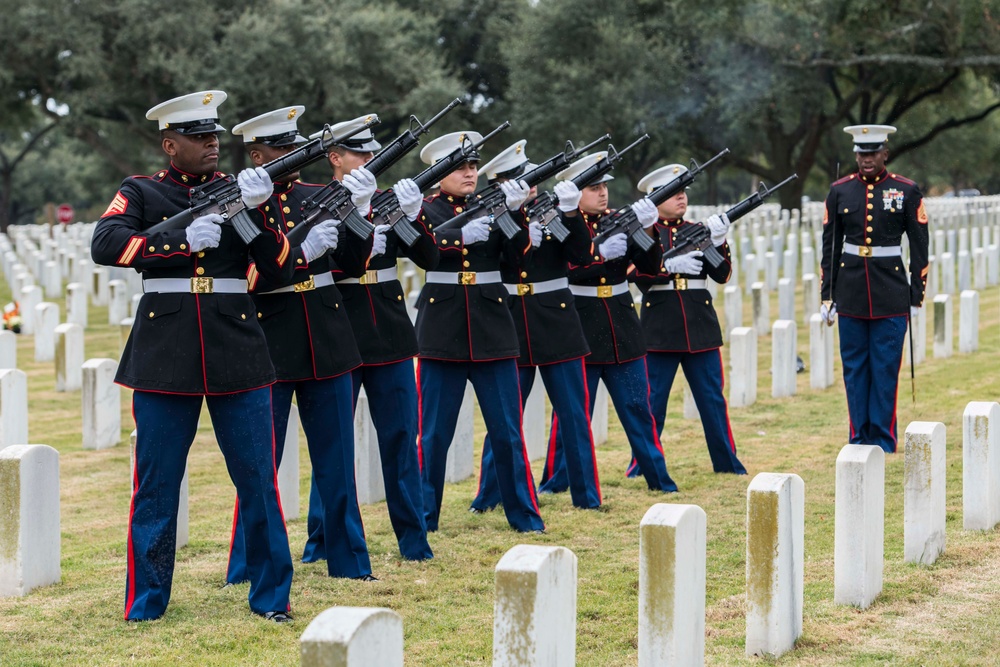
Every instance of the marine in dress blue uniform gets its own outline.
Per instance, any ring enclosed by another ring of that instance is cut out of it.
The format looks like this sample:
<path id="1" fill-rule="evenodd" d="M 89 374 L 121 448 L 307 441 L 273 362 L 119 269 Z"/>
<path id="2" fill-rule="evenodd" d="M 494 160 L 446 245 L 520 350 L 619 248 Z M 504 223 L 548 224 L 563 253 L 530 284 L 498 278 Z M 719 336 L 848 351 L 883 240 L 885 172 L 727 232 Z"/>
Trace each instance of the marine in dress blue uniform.
<path id="1" fill-rule="evenodd" d="M 568 219 L 570 234 L 561 242 L 537 223 L 529 223 L 530 232 L 539 242 L 525 256 L 521 265 L 501 262 L 501 277 L 512 298 L 509 302 L 520 348 L 518 365 L 522 410 L 530 393 L 538 370 L 560 423 L 567 447 L 569 486 L 574 506 L 591 509 L 601 506 L 601 494 L 590 422 L 584 358 L 589 351 L 568 281 L 569 262 L 583 263 L 592 255 L 592 243 L 580 216 Z M 501 152 L 482 169 L 490 184 L 517 178 L 532 168 L 525 151 L 526 141 L 522 139 Z M 501 503 L 489 434 L 484 443 L 478 491 L 470 510 L 483 513 Z"/>
<path id="2" fill-rule="evenodd" d="M 850 443 L 877 445 L 887 452 L 897 451 L 896 401 L 903 344 L 909 318 L 923 305 L 928 267 L 928 219 L 919 187 L 912 181 L 886 169 L 888 135 L 897 129 L 891 126 L 861 125 L 844 128 L 853 137 L 858 171 L 833 183 L 827 197 L 823 224 L 822 299 L 821 314 L 830 326 L 839 318 L 840 347 L 850 420 Z M 909 280 L 901 252 L 901 238 L 906 233 L 909 247 Z"/>
<path id="3" fill-rule="evenodd" d="M 164 151 L 171 157 L 170 166 L 152 175 L 127 177 L 93 232 L 92 255 L 97 264 L 132 268 L 142 273 L 144 291 L 134 325 L 122 355 L 115 382 L 133 389 L 133 410 L 137 431 L 127 543 L 127 574 L 124 616 L 128 620 L 150 620 L 164 615 L 172 585 L 178 500 L 188 452 L 196 432 L 203 398 L 207 401 L 217 439 L 238 494 L 246 529 L 250 609 L 274 621 L 289 621 L 289 593 L 293 572 L 285 526 L 277 494 L 270 388 L 276 377 L 246 284 L 250 257 L 261 274 L 280 281 L 291 270 L 289 244 L 281 230 L 264 228 L 259 204 L 267 200 L 271 184 L 263 170 L 241 172 L 238 182 L 251 218 L 263 230 L 247 247 L 218 214 L 198 217 L 187 228 L 150 234 L 145 231 L 163 220 L 190 207 L 190 189 L 225 176 L 216 171 L 219 147 L 217 107 L 227 98 L 223 91 L 203 91 L 171 100 L 149 109 L 147 119 L 158 121 Z"/>
<path id="4" fill-rule="evenodd" d="M 467 380 L 473 384 L 490 438 L 501 498 L 508 522 L 516 531 L 529 532 L 545 530 L 538 509 L 536 492 L 521 428 L 521 404 L 516 361 L 519 355 L 518 340 L 508 305 L 511 298 L 500 277 L 501 256 L 514 255 L 510 260 L 516 264 L 530 245 L 526 229 L 510 240 L 485 218 L 477 218 L 461 228 L 435 232 L 434 227 L 463 212 L 466 196 L 476 189 L 478 156 L 442 180 L 440 193 L 426 199 L 420 219 L 435 235 L 441 259 L 436 271 L 429 271 L 417 304 L 416 332 L 419 351 L 417 376 L 420 416 L 419 447 L 428 530 L 438 530 L 443 493 L 447 452 L 453 437 Z M 482 137 L 476 132 L 456 132 L 436 139 L 421 150 L 421 159 L 429 165 L 454 151 L 466 137 L 477 143 Z"/>
<path id="5" fill-rule="evenodd" d="M 643 293 L 640 320 L 646 341 L 651 404 L 658 435 L 662 438 L 669 394 L 678 369 L 682 367 L 699 411 L 714 471 L 746 474 L 746 470 L 738 458 L 724 394 L 724 375 L 721 347 L 723 343 L 720 325 L 707 284 L 709 279 L 723 285 L 731 278 L 731 254 L 725 235 L 728 226 L 720 219 L 716 220 L 718 234 L 713 236 L 713 241 L 724 260 L 717 268 L 700 259 L 701 252 L 670 259 L 653 274 L 634 269 L 629 275 Z M 663 253 L 673 247 L 675 234 L 686 225 L 695 224 L 682 219 L 688 204 L 687 193 L 683 191 L 658 206 L 660 218 L 656 225 Z M 638 181 L 639 190 L 648 193 L 673 181 L 688 170 L 681 164 L 671 164 L 653 171 Z"/>
<path id="6" fill-rule="evenodd" d="M 627 269 L 633 263 L 647 272 L 656 272 L 661 258 L 659 246 L 656 242 L 645 252 L 628 243 L 624 234 L 616 234 L 601 244 L 583 263 L 570 265 L 570 286 L 591 353 L 586 359 L 588 395 L 593 397 L 602 378 L 629 440 L 630 446 L 650 489 L 666 492 L 677 492 L 677 486 L 669 476 L 650 406 L 645 342 L 627 281 Z M 601 220 L 608 220 L 612 211 L 607 206 L 607 177 L 585 188 L 578 209 L 563 214 L 569 225 L 575 215 L 581 218 L 591 238 L 603 231 Z M 540 492 L 565 492 L 568 483 L 561 431 L 554 422 Z M 582 158 L 558 175 L 558 179 L 568 181 L 605 156 L 602 152 Z M 643 206 L 648 206 L 652 224 L 656 218 L 655 207 L 647 200 Z M 649 232 L 655 236 L 655 227 Z"/>
<path id="7" fill-rule="evenodd" d="M 353 397 L 355 408 L 361 388 L 365 389 L 372 421 L 377 435 L 388 513 L 402 556 L 409 560 L 424 560 L 434 557 L 428 542 L 416 441 L 418 428 L 417 397 L 413 360 L 418 350 L 412 322 L 407 312 L 403 290 L 397 276 L 397 256 L 407 256 L 423 269 L 432 271 L 437 265 L 439 256 L 434 237 L 418 219 L 422 196 L 414 182 L 397 183 L 394 190 L 402 203 L 409 193 L 412 216 L 396 224 L 411 224 L 420 234 L 411 248 L 400 242 L 394 231 L 378 230 L 385 242 L 384 251 L 371 255 L 367 270 L 362 276 L 351 276 L 334 266 L 333 274 L 358 344 L 363 364 L 352 371 Z M 367 163 L 381 146 L 367 129 L 332 149 L 329 159 L 336 179 Z M 307 524 L 309 536 L 306 544 L 304 560 L 325 558 L 325 532 L 321 519 L 322 503 L 314 480 L 311 490 Z M 332 126 L 333 135 L 344 134 L 365 123 L 368 115 Z"/>
<path id="8" fill-rule="evenodd" d="M 322 520 L 329 534 L 338 536 L 327 547 L 327 569 L 329 576 L 371 580 L 371 567 L 355 486 L 354 461 L 353 402 L 351 396 L 351 371 L 362 363 L 343 303 L 331 272 L 335 259 L 339 268 L 353 275 L 363 274 L 372 241 L 347 232 L 338 233 L 335 220 L 314 225 L 300 246 L 290 249 L 291 274 L 283 280 L 271 280 L 262 274 L 250 277 L 256 316 L 264 332 L 279 381 L 272 387 L 277 463 L 281 460 L 292 397 L 296 397 L 301 423 L 306 436 L 314 476 L 323 502 Z M 306 140 L 298 134 L 297 122 L 305 107 L 285 107 L 239 124 L 233 131 L 242 134 L 252 160 L 259 165 L 282 156 Z M 299 182 L 297 173 L 274 185 L 274 193 L 263 208 L 269 228 L 284 231 L 302 223 L 303 202 L 324 186 Z M 246 577 L 244 541 L 240 539 L 242 512 L 236 512 L 226 581 L 233 583 Z"/>

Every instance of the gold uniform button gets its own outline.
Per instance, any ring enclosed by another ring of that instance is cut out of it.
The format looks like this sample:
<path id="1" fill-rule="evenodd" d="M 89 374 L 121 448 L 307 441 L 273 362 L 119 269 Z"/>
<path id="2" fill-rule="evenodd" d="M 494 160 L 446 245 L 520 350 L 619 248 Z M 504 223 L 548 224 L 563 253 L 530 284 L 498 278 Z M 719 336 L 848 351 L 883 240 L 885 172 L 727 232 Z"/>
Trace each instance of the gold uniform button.
<path id="1" fill-rule="evenodd" d="M 202 258 L 205 256 L 205 252 L 203 251 L 199 251 L 197 254 L 198 258 Z"/>
<path id="2" fill-rule="evenodd" d="M 151 252 L 155 252 L 156 248 L 153 246 L 149 246 L 148 250 Z"/>
<path id="3" fill-rule="evenodd" d="M 295 226 L 295 222 L 291 221 L 289 221 L 286 223 L 288 228 L 291 228 Z"/>
<path id="4" fill-rule="evenodd" d="M 868 202 L 867 207 L 869 210 L 873 209 L 873 204 Z"/>
<path id="5" fill-rule="evenodd" d="M 873 220 L 873 216 L 872 215 L 868 215 L 867 218 L 868 221 L 872 221 Z"/>
<path id="6" fill-rule="evenodd" d="M 599 261 L 600 259 L 601 258 L 597 255 L 595 255 L 594 258 L 595 261 Z"/>
<path id="7" fill-rule="evenodd" d="M 848 213 L 849 208 L 844 208 L 844 213 Z"/>
<path id="8" fill-rule="evenodd" d="M 603 284 L 607 283 L 606 282 L 606 278 L 605 277 L 601 277 L 600 279 L 600 283 Z"/>
<path id="9" fill-rule="evenodd" d="M 552 240 L 552 236 L 548 235 L 546 235 L 545 240 L 549 241 Z"/>
<path id="10" fill-rule="evenodd" d="M 710 305 L 710 301 L 708 300 L 705 301 L 706 305 Z"/>
<path id="11" fill-rule="evenodd" d="M 435 301 L 436 300 L 432 297 L 430 298 L 429 299 L 429 303 L 434 303 Z"/>
<path id="12" fill-rule="evenodd" d="M 866 244 L 870 244 L 872 243 L 872 239 L 870 237 L 866 237 Z"/>
<path id="13" fill-rule="evenodd" d="M 296 260 L 296 262 L 299 266 L 300 265 L 303 263 L 303 259 L 300 258 Z"/>
<path id="14" fill-rule="evenodd" d="M 163 247 L 164 251 L 169 251 L 170 249 L 170 245 L 165 243 Z"/>
<path id="15" fill-rule="evenodd" d="M 894 267 L 897 272 L 899 269 L 899 267 L 897 266 L 895 267 Z"/>
<path id="16" fill-rule="evenodd" d="M 276 222 L 275 221 L 273 217 L 271 218 L 269 218 L 269 222 L 272 223 Z"/>
<path id="17" fill-rule="evenodd" d="M 196 272 L 196 274 L 200 276 L 204 274 L 205 273 L 205 269 L 202 267 L 197 267 Z"/>
<path id="18" fill-rule="evenodd" d="M 561 308 L 565 309 L 566 305 L 565 303 L 560 303 L 560 308 Z"/>
<path id="19" fill-rule="evenodd" d="M 843 268 L 846 265 L 843 262 L 839 265 Z"/>
<path id="20" fill-rule="evenodd" d="M 867 232 L 871 232 L 873 231 L 873 227 L 872 226 L 868 226 L 866 229 Z"/>
<path id="21" fill-rule="evenodd" d="M 459 240 L 455 240 L 453 244 L 457 246 L 461 244 L 461 241 Z"/>
<path id="22" fill-rule="evenodd" d="M 595 223 L 592 225 L 594 229 L 597 229 L 598 225 L 598 223 Z"/>
<path id="23" fill-rule="evenodd" d="M 470 266 L 470 262 L 466 260 L 467 261 L 463 261 L 463 266 L 467 268 Z"/>
<path id="24" fill-rule="evenodd" d="M 464 255 L 468 255 L 468 250 L 467 248 L 463 248 L 462 253 Z"/>
<path id="25" fill-rule="evenodd" d="M 148 318 L 153 318 L 155 315 L 155 313 L 151 311 L 148 315 L 150 317 Z"/>
<path id="26" fill-rule="evenodd" d="M 650 308 L 651 304 L 650 302 L 646 302 L 645 306 Z"/>
<path id="27" fill-rule="evenodd" d="M 401 296 L 403 295 L 397 295 L 397 301 L 401 301 L 403 297 Z"/>
<path id="28" fill-rule="evenodd" d="M 335 309 L 339 309 L 339 303 L 337 304 L 335 304 Z"/>
<path id="29" fill-rule="evenodd" d="M 455 207 L 455 212 L 460 214 L 461 213 L 463 212 L 463 207 L 459 206 L 457 207 Z"/>
<path id="30" fill-rule="evenodd" d="M 498 302 L 502 303 L 503 302 L 503 298 L 502 297 L 498 297 Z"/>
<path id="31" fill-rule="evenodd" d="M 186 244 L 181 243 L 179 247 L 181 251 L 182 250 L 186 250 L 187 248 Z"/>
<path id="32" fill-rule="evenodd" d="M 264 207 L 265 212 L 270 210 L 269 204 Z"/>
<path id="33" fill-rule="evenodd" d="M 286 201 L 287 199 L 287 194 L 281 194 L 280 197 L 281 201 Z"/>
<path id="34" fill-rule="evenodd" d="M 290 208 L 287 206 L 286 206 L 282 208 L 283 213 L 288 214 L 290 213 Z"/>
<path id="35" fill-rule="evenodd" d="M 526 278 L 527 277 L 527 273 L 526 271 L 522 271 L 520 274 L 521 279 L 522 278 Z"/>
<path id="36" fill-rule="evenodd" d="M 240 315 L 242 320 L 246 320 L 246 314 L 245 313 Z"/>
<path id="37" fill-rule="evenodd" d="M 874 188 L 874 186 L 870 184 L 867 187 L 869 191 L 873 190 Z"/>
<path id="38" fill-rule="evenodd" d="M 257 318 L 260 319 L 262 318 L 262 313 L 260 312 L 257 313 Z"/>

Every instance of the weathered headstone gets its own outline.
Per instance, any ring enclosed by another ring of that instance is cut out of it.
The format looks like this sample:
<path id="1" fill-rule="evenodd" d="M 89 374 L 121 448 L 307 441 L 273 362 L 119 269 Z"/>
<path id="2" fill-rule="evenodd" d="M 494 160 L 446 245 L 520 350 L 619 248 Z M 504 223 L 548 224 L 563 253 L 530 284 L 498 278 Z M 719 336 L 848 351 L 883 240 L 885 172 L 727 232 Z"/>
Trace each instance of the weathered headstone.
<path id="1" fill-rule="evenodd" d="M 16 369 L 1 369 L 0 374 L 0 450 L 9 445 L 24 444 L 28 442 L 28 399 L 27 376 L 24 372 Z M 0 514 L 0 520 L 4 515 Z"/>
<path id="2" fill-rule="evenodd" d="M 307 627 L 300 638 L 300 667 L 404 667 L 404 642 L 402 618 L 396 612 L 381 608 L 332 607 L 319 614 Z"/>
<path id="3" fill-rule="evenodd" d="M 57 326 L 55 330 L 55 355 L 56 391 L 76 391 L 82 388 L 82 365 L 84 361 L 84 340 L 83 329 L 78 323 L 65 323 Z"/>
<path id="4" fill-rule="evenodd" d="M 963 250 L 958 252 L 958 289 L 960 292 L 971 288 L 971 259 L 968 251 Z"/>
<path id="5" fill-rule="evenodd" d="M 1000 522 L 1000 405 L 996 402 L 970 402 L 963 413 L 963 529 L 968 530 L 990 530 Z"/>
<path id="6" fill-rule="evenodd" d="M 729 285 L 724 288 L 724 303 L 725 325 L 723 332 L 724 340 L 728 341 L 732 330 L 743 325 L 743 316 L 742 293 L 737 285 Z"/>
<path id="7" fill-rule="evenodd" d="M 45 297 L 49 299 L 58 298 L 62 293 L 62 283 L 60 267 L 58 262 L 54 261 L 46 261 L 43 282 L 45 290 Z"/>
<path id="8" fill-rule="evenodd" d="M 36 305 L 34 314 L 35 324 L 34 347 L 36 362 L 53 361 L 55 353 L 55 330 L 59 323 L 59 309 L 57 304 L 46 302 Z"/>
<path id="9" fill-rule="evenodd" d="M 800 477 L 794 474 L 760 473 L 754 477 L 747 490 L 746 627 L 745 655 L 771 655 L 777 657 L 791 649 L 802 632 L 802 620 L 804 573 L 804 485 Z"/>
<path id="10" fill-rule="evenodd" d="M 577 558 L 573 552 L 563 547 L 519 545 L 509 550 L 496 565 L 495 588 L 493 667 L 571 667 L 575 666 Z"/>
<path id="11" fill-rule="evenodd" d="M 61 577 L 60 545 L 59 453 L 47 445 L 15 444 L 0 450 L 0 561 L 0 597 L 24 596 L 34 589 L 59 582 Z"/>
<path id="12" fill-rule="evenodd" d="M 932 565 L 944 550 L 946 542 L 946 429 L 942 422 L 910 422 L 906 429 L 904 440 L 904 562 Z"/>
<path id="13" fill-rule="evenodd" d="M 751 287 L 752 298 L 753 324 L 758 336 L 764 336 L 769 333 L 771 325 L 770 319 L 769 294 L 764 283 L 760 282 L 756 282 Z"/>
<path id="14" fill-rule="evenodd" d="M 126 283 L 122 280 L 111 280 L 108 284 L 108 292 L 109 296 L 108 305 L 108 324 L 113 325 L 117 325 L 129 315 L 129 297 Z"/>
<path id="15" fill-rule="evenodd" d="M 284 438 L 281 463 L 277 471 L 278 490 L 283 514 L 286 520 L 297 519 L 300 515 L 300 468 L 299 435 L 299 414 L 297 405 L 291 404 L 285 434 L 275 434 Z"/>
<path id="16" fill-rule="evenodd" d="M 83 448 L 96 450 L 116 446 L 120 440 L 121 422 L 121 389 L 114 381 L 118 365 L 114 359 L 88 359 L 82 366 L 82 425 Z"/>
<path id="17" fill-rule="evenodd" d="M 638 665 L 644 667 L 704 665 L 706 570 L 706 514 L 699 506 L 660 503 L 652 506 L 645 514 L 640 524 Z"/>
<path id="18" fill-rule="evenodd" d="M 98 266 L 92 269 L 92 290 L 91 295 L 94 305 L 103 306 L 108 304 L 109 294 L 109 271 L 107 267 L 102 266 Z"/>
<path id="19" fill-rule="evenodd" d="M 941 258 L 941 283 L 939 287 L 939 293 L 944 294 L 953 294 L 955 291 L 955 264 L 954 255 L 948 251 L 938 256 Z"/>
<path id="20" fill-rule="evenodd" d="M 609 395 L 602 379 L 599 383 L 595 394 L 591 398 L 594 405 L 593 414 L 591 420 L 592 433 L 595 446 L 601 445 L 608 441 Z"/>
<path id="21" fill-rule="evenodd" d="M 87 291 L 84 284 L 74 282 L 66 285 L 66 322 L 80 325 L 83 329 L 88 326 L 88 308 Z"/>
<path id="22" fill-rule="evenodd" d="M 366 391 L 362 388 L 359 393 L 355 409 L 354 424 L 355 446 L 355 476 L 359 504 L 371 504 L 385 500 L 385 489 L 376 431 L 371 418 L 369 404 Z"/>
<path id="23" fill-rule="evenodd" d="M 789 278 L 781 278 L 778 282 L 778 294 L 779 314 L 778 316 L 780 320 L 795 320 L 795 286 L 793 281 Z"/>
<path id="24" fill-rule="evenodd" d="M 733 407 L 747 407 L 755 403 L 757 392 L 757 336 L 755 330 L 750 327 L 739 327 L 731 331 L 729 350 L 731 366 L 729 404 Z"/>
<path id="25" fill-rule="evenodd" d="M 772 330 L 772 398 L 778 398 L 792 396 L 796 393 L 796 374 L 797 368 L 796 359 L 796 325 L 794 320 L 777 320 L 774 324 Z"/>
<path id="26" fill-rule="evenodd" d="M 953 348 L 952 338 L 953 324 L 953 308 L 950 294 L 939 294 L 934 299 L 934 342 L 933 349 L 935 358 L 947 358 L 952 356 Z"/>
<path id="27" fill-rule="evenodd" d="M 700 415 L 696 401 L 690 388 L 687 382 L 685 382 L 682 389 L 683 395 L 683 418 L 689 420 L 700 420 Z"/>
<path id="28" fill-rule="evenodd" d="M 535 370 L 535 379 L 522 412 L 522 430 L 530 462 L 545 456 L 547 451 L 545 407 L 545 390 L 540 371 Z"/>
<path id="29" fill-rule="evenodd" d="M 812 315 L 818 313 L 820 308 L 820 288 L 818 278 L 815 274 L 810 273 L 803 276 L 802 280 L 803 294 L 803 305 L 804 325 L 807 326 Z"/>
<path id="30" fill-rule="evenodd" d="M 42 302 L 42 293 L 40 287 L 33 285 L 25 285 L 21 291 L 21 298 L 19 303 L 19 307 L 21 315 L 21 333 L 25 335 L 33 335 L 35 332 L 35 321 L 34 314 L 36 306 Z"/>
<path id="31" fill-rule="evenodd" d="M 979 335 L 979 293 L 974 290 L 965 290 L 960 294 L 959 334 L 958 349 L 959 353 L 966 354 L 974 352 L 978 349 Z"/>
<path id="32" fill-rule="evenodd" d="M 819 313 L 813 313 L 810 317 L 809 325 L 810 337 L 810 386 L 814 389 L 824 389 L 832 385 L 834 381 L 834 375 L 833 366 L 834 362 L 833 345 L 834 332 L 832 327 L 829 327 Z"/>
<path id="33" fill-rule="evenodd" d="M 879 446 L 849 444 L 842 448 L 836 463 L 835 546 L 834 602 L 838 604 L 853 605 L 864 609 L 871 605 L 882 589 L 884 534 L 884 485 L 885 453 Z"/>
<path id="34" fill-rule="evenodd" d="M 471 384 L 467 382 L 463 400 L 459 413 L 454 436 L 447 455 L 446 464 L 445 481 L 451 483 L 462 481 L 472 476 L 474 465 L 474 444 L 473 439 L 475 394 Z"/>
<path id="35" fill-rule="evenodd" d="M 17 368 L 17 335 L 11 331 L 7 330 L 0 330 L 0 369 L 10 369 Z"/>

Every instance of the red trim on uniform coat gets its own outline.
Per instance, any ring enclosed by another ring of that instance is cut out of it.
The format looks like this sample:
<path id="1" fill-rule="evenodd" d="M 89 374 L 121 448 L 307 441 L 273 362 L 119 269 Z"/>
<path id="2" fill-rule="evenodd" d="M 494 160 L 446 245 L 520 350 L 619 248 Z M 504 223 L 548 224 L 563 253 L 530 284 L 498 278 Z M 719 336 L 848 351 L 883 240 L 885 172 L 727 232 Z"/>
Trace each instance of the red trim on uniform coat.
<path id="1" fill-rule="evenodd" d="M 371 287 L 365 284 L 364 289 L 365 293 L 368 298 L 370 308 L 372 317 L 372 322 L 375 327 L 377 327 L 377 318 L 371 293 Z"/>
<path id="2" fill-rule="evenodd" d="M 137 391 L 164 395 L 189 397 L 192 396 L 227 396 L 256 390 L 272 386 L 277 380 L 265 384 L 248 388 L 225 392 L 176 392 L 138 387 L 134 387 L 123 382 L 116 381 L 115 384 Z"/>
<path id="3" fill-rule="evenodd" d="M 599 501 L 603 502 L 602 494 L 600 486 L 598 467 L 596 459 L 596 449 L 590 419 L 590 401 L 589 388 L 586 373 L 586 365 L 581 357 L 580 366 L 583 380 L 583 384 L 585 403 L 585 414 L 588 418 L 587 423 L 587 430 L 589 438 L 593 464 L 594 481 L 596 486 Z"/>
<path id="4" fill-rule="evenodd" d="M 870 280 L 868 268 L 868 262 L 866 257 L 863 260 L 865 268 L 867 290 L 869 306 L 869 316 L 874 318 L 873 310 L 873 306 L 872 302 Z"/>
<path id="5" fill-rule="evenodd" d="M 691 345 L 688 327 L 687 324 L 686 312 L 684 306 L 683 300 L 679 292 L 675 292 L 677 296 L 681 311 L 682 320 L 684 328 L 686 342 L 687 344 L 687 350 L 685 351 L 691 352 Z"/>
<path id="6" fill-rule="evenodd" d="M 423 433 L 422 416 L 422 398 L 420 378 L 420 360 L 418 356 L 416 365 L 415 374 L 418 403 L 418 432 L 416 442 L 417 446 L 418 462 L 419 468 L 422 474 L 424 466 L 422 444 L 421 442 Z"/>
<path id="7" fill-rule="evenodd" d="M 619 357 L 617 341 L 613 319 L 608 306 L 605 299 L 600 299 L 601 304 L 605 307 L 612 336 L 614 357 L 617 361 L 617 363 L 622 363 Z"/>
<path id="8" fill-rule="evenodd" d="M 532 348 L 530 340 L 530 332 L 527 315 L 527 310 L 523 301 L 521 304 L 522 315 L 525 327 L 525 334 L 528 354 L 529 366 L 535 366 L 533 359 Z"/>
<path id="9" fill-rule="evenodd" d="M 469 361 L 476 361 L 474 354 L 472 337 L 471 332 L 471 314 L 469 308 L 469 291 L 467 286 L 463 288 L 465 299 L 465 307 L 467 330 L 469 349 Z"/>
<path id="10" fill-rule="evenodd" d="M 722 398 L 724 405 L 724 413 L 727 425 L 727 431 L 730 447 L 730 451 L 734 454 L 736 454 L 736 448 L 734 436 L 732 430 L 731 422 L 728 411 L 728 403 L 725 398 L 725 390 L 724 392 L 725 382 L 724 365 L 721 353 L 721 349 L 717 348 L 719 357 L 721 388 Z"/>
<path id="11" fill-rule="evenodd" d="M 127 621 L 135 596 L 135 566 L 134 545 L 132 537 L 132 529 L 135 507 L 135 498 L 137 494 L 139 485 L 138 468 L 138 437 L 136 443 L 136 450 L 133 457 L 132 472 L 132 493 L 130 501 L 127 537 L 127 587 L 128 591 L 125 604 L 124 617 Z M 135 422 L 134 394 L 131 407 L 133 421 Z"/>
<path id="12" fill-rule="evenodd" d="M 205 393 L 208 394 L 207 370 L 205 357 L 204 336 L 201 316 L 200 299 L 200 295 L 195 293 L 196 305 L 196 309 L 199 332 L 199 342 L 201 354 L 201 362 L 203 374 L 203 378 Z"/>
<path id="13" fill-rule="evenodd" d="M 305 293 L 300 293 L 302 307 L 307 329 L 307 334 L 309 341 L 309 350 L 313 373 L 314 377 L 318 375 L 315 356 L 315 348 L 313 344 L 313 339 L 310 322 L 308 306 L 306 302 Z"/>

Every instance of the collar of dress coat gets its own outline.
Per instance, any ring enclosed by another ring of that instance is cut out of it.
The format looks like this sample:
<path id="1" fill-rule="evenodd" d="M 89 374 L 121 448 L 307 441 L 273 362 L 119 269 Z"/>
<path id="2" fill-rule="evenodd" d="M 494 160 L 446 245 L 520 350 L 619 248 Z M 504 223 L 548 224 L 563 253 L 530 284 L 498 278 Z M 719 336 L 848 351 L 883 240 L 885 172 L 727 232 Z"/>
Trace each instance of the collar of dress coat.
<path id="1" fill-rule="evenodd" d="M 186 187 L 194 187 L 210 181 L 214 179 L 218 173 L 217 171 L 207 175 L 197 175 L 189 173 L 179 169 L 171 162 L 167 170 L 167 177 L 177 183 Z"/>
<path id="2" fill-rule="evenodd" d="M 864 183 L 869 184 L 875 184 L 879 183 L 884 180 L 888 177 L 888 173 L 887 169 L 883 169 L 877 176 L 869 178 L 864 176 L 859 173 L 859 177 Z"/>
<path id="3" fill-rule="evenodd" d="M 679 226 L 685 222 L 683 219 L 670 219 L 659 217 L 658 224 L 665 227 L 675 227 Z"/>

